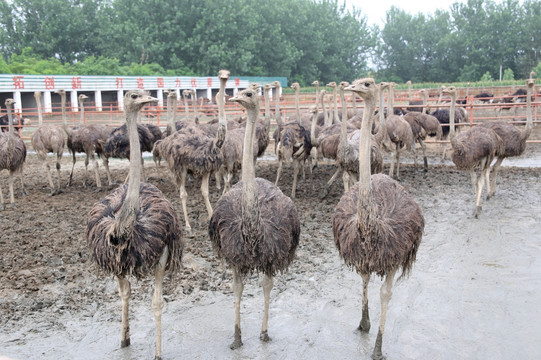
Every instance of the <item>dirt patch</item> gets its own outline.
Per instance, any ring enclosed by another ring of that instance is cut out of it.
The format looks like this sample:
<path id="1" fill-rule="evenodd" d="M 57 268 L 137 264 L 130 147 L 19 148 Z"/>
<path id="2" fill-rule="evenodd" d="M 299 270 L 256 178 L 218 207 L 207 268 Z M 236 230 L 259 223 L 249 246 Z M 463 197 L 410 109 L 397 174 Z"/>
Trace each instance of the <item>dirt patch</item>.
<path id="1" fill-rule="evenodd" d="M 471 219 L 475 201 L 469 175 L 436 158 L 437 145 L 431 148 L 428 174 L 407 163 L 401 168 L 401 182 L 420 205 L 425 217 L 425 233 L 411 277 L 397 284 L 391 301 L 383 347 L 384 354 L 393 359 L 434 358 L 501 358 L 541 358 L 541 345 L 537 338 L 541 332 L 539 304 L 541 300 L 541 205 L 539 197 L 541 185 L 539 168 L 504 167 L 498 181 L 496 197 L 484 202 L 480 219 Z M 277 276 L 271 296 L 269 332 L 274 341 L 264 345 L 258 340 L 264 299 L 255 274 L 247 280 L 242 305 L 243 349 L 230 351 L 228 345 L 232 340 L 234 311 L 230 272 L 216 257 L 208 240 L 205 210 L 197 181 L 189 182 L 189 214 L 194 233 L 185 235 L 186 246 L 183 269 L 177 275 L 167 277 L 164 284 L 163 346 L 164 358 L 217 359 L 223 358 L 256 359 L 314 359 L 368 357 L 374 344 L 379 318 L 379 279 L 375 278 L 369 289 L 372 331 L 362 335 L 354 330 L 360 321 L 361 278 L 343 265 L 334 246 L 331 224 L 333 210 L 342 193 L 342 181 L 337 181 L 325 201 L 318 197 L 334 170 L 334 166 L 323 164 L 298 184 L 296 204 L 301 216 L 301 241 L 296 258 L 287 273 Z M 17 209 L 0 212 L 0 355 L 21 359 L 94 359 L 115 358 L 130 359 L 151 358 L 154 354 L 154 321 L 150 307 L 153 279 L 132 282 L 131 323 L 132 346 L 120 350 L 120 301 L 115 280 L 100 273 L 91 265 L 83 234 L 89 208 L 111 190 L 96 191 L 92 177 L 88 188 L 82 186 L 84 171 L 83 161 L 78 161 L 73 186 L 51 198 L 43 167 L 31 153 L 25 168 L 25 183 L 29 196 L 21 197 L 18 185 L 16 197 Z M 179 195 L 163 166 L 157 170 L 151 161 L 146 162 L 148 181 L 161 189 L 182 218 Z M 259 161 L 256 171 L 258 176 L 274 181 L 276 166 L 275 161 Z M 112 166 L 115 181 L 122 182 L 127 175 L 128 161 L 114 161 Z M 279 185 L 286 195 L 290 195 L 292 170 L 287 167 Z M 523 158 L 536 157 L 541 153 L 539 145 L 531 144 Z M 72 160 L 65 156 L 61 175 L 66 180 Z M 212 180 L 210 200 L 214 204 L 220 195 Z M 1 172 L 0 181 L 7 185 L 7 173 Z M 102 183 L 107 181 L 102 170 Z"/>

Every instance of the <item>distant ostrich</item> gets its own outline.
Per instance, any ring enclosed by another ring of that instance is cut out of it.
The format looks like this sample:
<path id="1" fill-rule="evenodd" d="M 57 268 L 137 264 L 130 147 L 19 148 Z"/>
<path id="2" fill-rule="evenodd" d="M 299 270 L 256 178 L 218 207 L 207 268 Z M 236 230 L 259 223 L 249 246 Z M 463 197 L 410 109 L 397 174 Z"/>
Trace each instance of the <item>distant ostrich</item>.
<path id="1" fill-rule="evenodd" d="M 125 96 L 124 104 L 130 139 L 132 146 L 128 184 L 119 187 L 99 202 L 94 205 L 89 214 L 85 237 L 91 253 L 91 258 L 104 272 L 116 276 L 119 284 L 119 291 L 122 302 L 122 318 L 121 347 L 126 347 L 130 345 L 129 309 L 130 283 L 127 277 L 132 276 L 140 279 L 154 273 L 155 285 L 152 306 L 156 324 L 156 348 L 155 359 L 161 359 L 161 317 L 164 304 L 162 296 L 162 284 L 166 270 L 174 271 L 179 268 L 183 250 L 182 226 L 170 202 L 165 198 L 160 190 L 151 184 L 141 182 L 140 154 L 137 126 L 137 114 L 145 104 L 158 101 L 141 91 L 128 91 Z"/>
<path id="2" fill-rule="evenodd" d="M 487 193 L 491 193 L 490 172 L 490 165 L 493 159 L 505 155 L 505 146 L 502 140 L 495 131 L 487 127 L 475 126 L 467 130 L 455 135 L 454 119 L 456 94 L 456 89 L 453 85 L 444 89 L 444 92 L 450 95 L 452 100 L 450 110 L 450 140 L 453 152 L 452 159 L 458 170 L 468 170 L 471 176 L 471 180 L 475 190 L 476 196 L 476 206 L 473 215 L 477 219 L 482 209 L 481 202 L 482 192 L 486 177 L 487 189 Z M 475 172 L 478 171 L 479 175 Z"/>
<path id="3" fill-rule="evenodd" d="M 525 129 L 521 130 L 511 124 L 501 121 L 494 121 L 482 123 L 479 126 L 494 130 L 503 141 L 505 148 L 504 154 L 498 157 L 492 168 L 492 174 L 491 181 L 487 195 L 487 200 L 495 194 L 496 186 L 496 180 L 499 168 L 506 157 L 520 156 L 524 153 L 526 146 L 526 141 L 529 137 L 532 131 L 533 124 L 533 120 L 531 104 L 531 95 L 536 81 L 532 79 L 528 79 L 526 83 L 527 87 L 526 100 L 527 104 L 526 113 L 526 124 Z"/>
<path id="4" fill-rule="evenodd" d="M 393 178 L 395 164 L 396 162 L 396 179 L 400 179 L 399 173 L 400 163 L 400 153 L 404 147 L 409 151 L 413 151 L 415 156 L 415 142 L 412 130 L 408 122 L 401 117 L 393 114 L 393 90 L 394 84 L 390 82 L 388 92 L 389 92 L 387 117 L 385 121 L 387 131 L 390 139 L 394 145 L 394 149 L 389 149 L 394 153 L 389 171 L 389 176 Z"/>
<path id="5" fill-rule="evenodd" d="M 333 104 L 332 117 L 331 115 L 332 120 L 331 123 L 336 123 L 337 125 L 340 121 L 340 115 L 338 110 L 337 99 L 338 95 L 337 94 L 337 88 L 338 86 L 336 82 L 331 82 L 326 85 L 332 88 L 333 90 Z"/>
<path id="6" fill-rule="evenodd" d="M 333 235 L 340 255 L 348 266 L 355 269 L 362 276 L 363 284 L 362 317 L 358 329 L 367 333 L 370 328 L 367 289 L 371 274 L 374 273 L 385 278 L 380 290 L 381 302 L 381 318 L 372 359 L 383 359 L 382 350 L 382 342 L 388 305 L 392 294 L 391 290 L 395 274 L 400 267 L 402 271 L 401 278 L 407 276 L 412 268 L 424 229 L 424 217 L 419 207 L 413 199 L 399 183 L 384 174 L 370 175 L 370 142 L 373 114 L 377 97 L 377 87 L 372 78 L 357 79 L 354 84 L 344 89 L 353 91 L 364 99 L 365 103 L 359 146 L 359 182 L 343 195 L 336 207 L 333 217 Z"/>
<path id="7" fill-rule="evenodd" d="M 81 111 L 81 116 L 79 125 L 74 128 L 67 127 L 66 112 L 66 92 L 61 89 L 57 91 L 61 98 L 61 105 L 63 124 L 63 128 L 67 135 L 67 145 L 68 149 L 72 154 L 72 168 L 69 177 L 67 186 L 71 186 L 76 158 L 76 153 L 86 153 L 85 164 L 85 178 L 83 184 L 86 188 L 88 175 L 88 166 L 90 159 L 93 161 L 96 180 L 96 185 L 98 189 L 102 187 L 99 172 L 99 166 L 95 154 L 102 157 L 103 163 L 106 170 L 109 185 L 113 185 L 108 165 L 108 160 L 104 153 L 103 147 L 108 136 L 112 129 L 104 125 L 84 125 L 84 100 L 88 98 L 85 94 L 80 94 L 78 98 Z"/>
<path id="8" fill-rule="evenodd" d="M 222 165 L 223 159 L 222 147 L 224 143 L 226 134 L 226 126 L 225 119 L 220 119 L 218 128 L 214 137 L 210 137 L 201 130 L 198 125 L 194 124 L 187 125 L 161 141 L 160 148 L 160 152 L 167 163 L 169 169 L 173 175 L 176 184 L 179 188 L 180 196 L 184 215 L 186 230 L 191 232 L 191 226 L 189 222 L 186 204 L 187 200 L 186 183 L 188 173 L 194 177 L 201 177 L 201 191 L 206 207 L 209 218 L 211 217 L 213 211 L 209 199 L 209 181 L 210 175 L 218 171 Z"/>
<path id="9" fill-rule="evenodd" d="M 45 164 L 49 184 L 51 188 L 51 192 L 49 195 L 53 196 L 62 192 L 61 187 L 60 174 L 61 164 L 65 143 L 64 132 L 61 126 L 49 124 L 43 125 L 43 120 L 41 104 L 41 92 L 38 91 L 34 93 L 38 110 L 39 127 L 33 134 L 31 140 L 32 146 L 36 152 L 38 159 Z M 47 160 L 47 154 L 49 153 L 56 154 L 57 186 L 54 186 L 50 170 L 50 166 Z"/>
<path id="10" fill-rule="evenodd" d="M 424 142 L 427 136 L 436 136 L 437 140 L 440 140 L 442 135 L 442 128 L 440 123 L 436 117 L 424 113 L 416 112 L 408 112 L 402 117 L 408 122 L 411 127 L 415 141 L 419 142 L 423 153 L 424 171 L 428 172 L 428 165 L 426 153 L 426 145 Z M 416 162 L 416 156 L 415 158 L 415 164 Z"/>
<path id="11" fill-rule="evenodd" d="M 15 208 L 14 190 L 13 183 L 15 175 L 19 175 L 23 195 L 27 195 L 26 194 L 22 177 L 23 167 L 26 157 L 26 147 L 22 139 L 14 133 L 14 129 L 12 111 L 13 105 L 15 101 L 9 97 L 5 102 L 7 110 L 8 124 L 8 133 L 0 134 L 0 171 L 4 169 L 9 170 L 9 180 L 10 202 L 12 208 Z M 5 204 L 3 195 L 0 184 L 0 209 L 1 211 L 5 210 Z"/>
<path id="12" fill-rule="evenodd" d="M 209 227 L 209 235 L 215 252 L 230 265 L 233 271 L 233 282 L 232 287 L 235 298 L 235 323 L 234 340 L 229 348 L 236 349 L 242 346 L 240 322 L 240 304 L 244 286 L 243 281 L 245 276 L 255 270 L 264 274 L 262 284 L 265 300 L 263 321 L 260 337 L 261 341 L 269 342 L 268 325 L 270 293 L 273 286 L 273 276 L 278 272 L 285 271 L 294 257 L 300 234 L 300 220 L 295 206 L 291 200 L 280 191 L 280 189 L 265 179 L 255 177 L 255 170 L 253 160 L 253 145 L 255 134 L 255 125 L 259 111 L 259 97 L 253 89 L 247 88 L 229 100 L 239 102 L 246 109 L 248 116 L 246 127 L 243 150 L 242 181 L 233 186 L 230 191 L 222 195 L 216 205 L 216 209 L 210 220 Z"/>

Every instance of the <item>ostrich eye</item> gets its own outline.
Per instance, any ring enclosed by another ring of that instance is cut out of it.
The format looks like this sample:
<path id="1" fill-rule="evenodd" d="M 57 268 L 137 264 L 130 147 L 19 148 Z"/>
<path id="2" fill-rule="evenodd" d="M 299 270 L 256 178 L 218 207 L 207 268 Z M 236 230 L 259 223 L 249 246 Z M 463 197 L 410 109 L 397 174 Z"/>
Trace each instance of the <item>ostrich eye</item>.
<path id="1" fill-rule="evenodd" d="M 370 83 L 366 82 L 365 81 L 365 85 L 364 83 L 365 87 L 370 87 Z"/>
<path id="2" fill-rule="evenodd" d="M 248 97 L 252 97 L 253 94 L 250 92 L 249 92 L 245 95 Z"/>
<path id="3" fill-rule="evenodd" d="M 132 99 L 136 99 L 138 97 L 137 94 L 132 94 L 131 97 Z"/>

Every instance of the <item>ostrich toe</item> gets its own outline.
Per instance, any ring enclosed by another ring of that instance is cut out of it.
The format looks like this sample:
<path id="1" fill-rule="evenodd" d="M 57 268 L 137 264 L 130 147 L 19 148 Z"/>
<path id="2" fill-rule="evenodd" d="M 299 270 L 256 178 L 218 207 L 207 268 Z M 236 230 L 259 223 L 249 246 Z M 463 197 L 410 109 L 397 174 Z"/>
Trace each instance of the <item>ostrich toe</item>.
<path id="1" fill-rule="evenodd" d="M 268 342 L 272 340 L 271 339 L 268 334 L 268 331 L 265 331 L 261 332 L 260 336 L 260 340 L 264 342 Z"/>
<path id="2" fill-rule="evenodd" d="M 127 347 L 130 346 L 130 338 L 128 338 L 126 339 L 121 341 L 121 348 Z"/>
<path id="3" fill-rule="evenodd" d="M 475 209 L 473 214 L 474 218 L 478 219 L 478 217 L 480 214 L 482 210 L 482 206 L 477 206 L 476 209 Z"/>

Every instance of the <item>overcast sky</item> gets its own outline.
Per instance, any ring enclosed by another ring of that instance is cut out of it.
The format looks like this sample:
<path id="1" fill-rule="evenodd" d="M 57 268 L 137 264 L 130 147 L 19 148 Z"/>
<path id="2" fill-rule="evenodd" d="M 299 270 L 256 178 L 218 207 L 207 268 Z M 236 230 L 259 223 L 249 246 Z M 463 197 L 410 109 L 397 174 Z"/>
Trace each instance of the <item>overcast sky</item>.
<path id="1" fill-rule="evenodd" d="M 393 5 L 413 15 L 420 12 L 426 14 L 433 14 L 436 9 L 442 9 L 448 11 L 454 2 L 465 3 L 467 0 L 404 0 L 400 1 L 394 0 L 345 0 L 348 6 L 355 6 L 356 8 L 361 10 L 361 14 L 367 18 L 369 25 L 377 24 L 378 25 L 383 26 L 386 13 Z"/>

